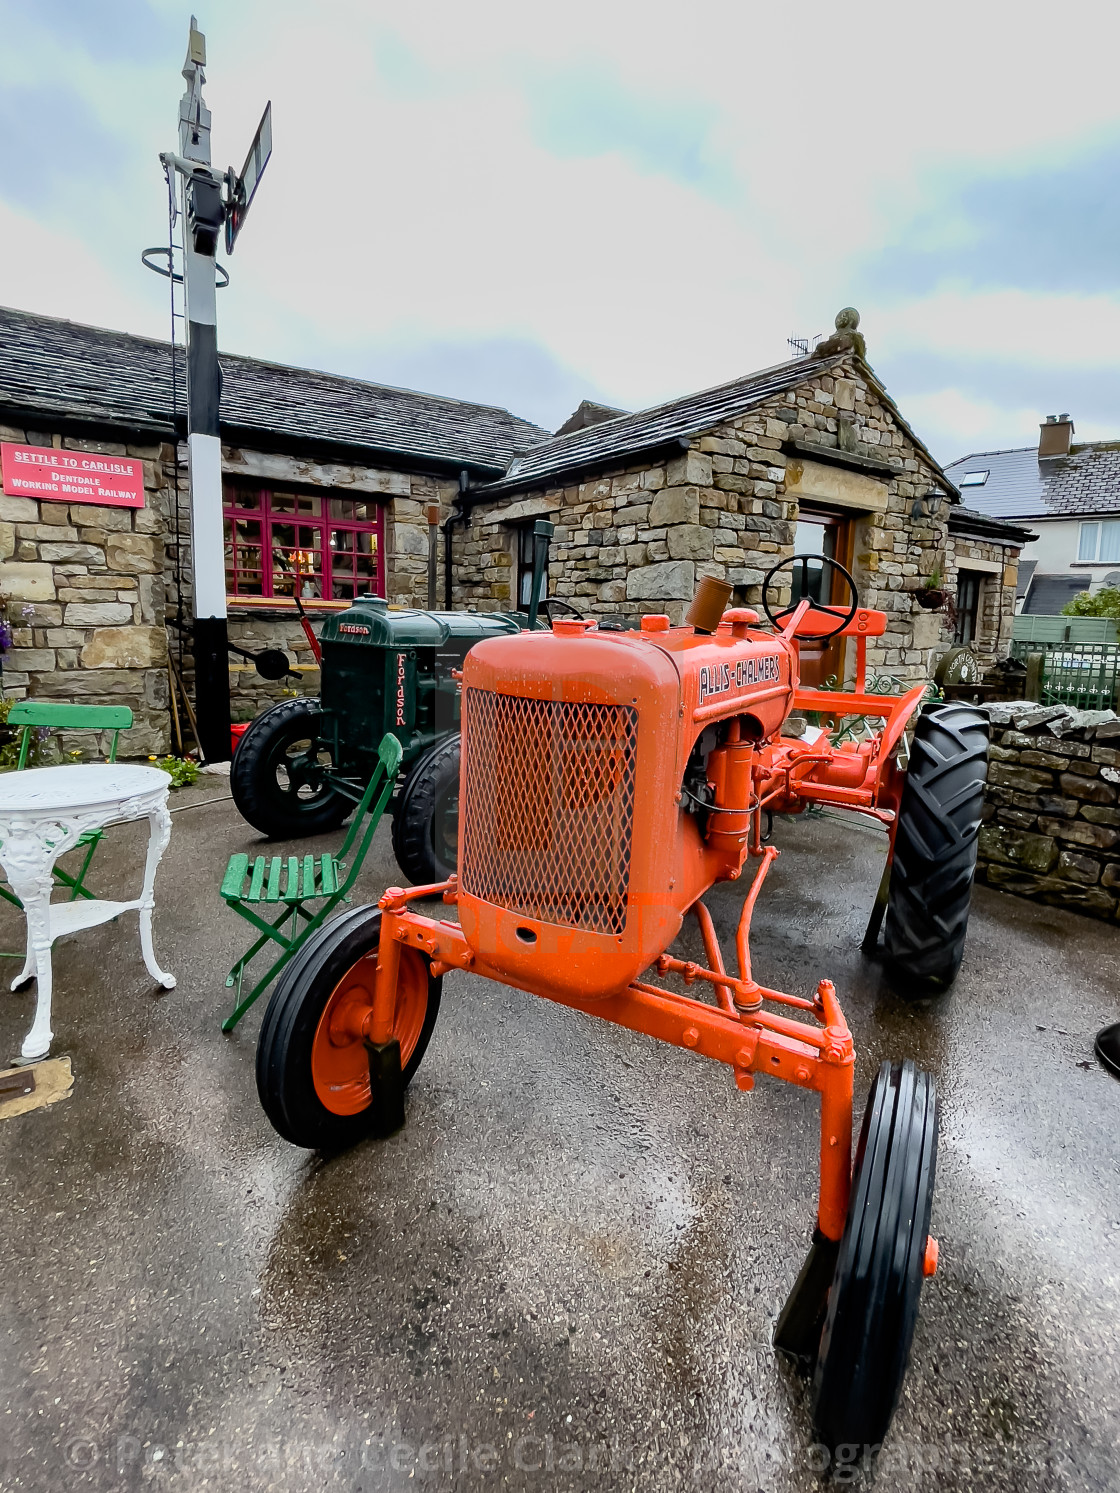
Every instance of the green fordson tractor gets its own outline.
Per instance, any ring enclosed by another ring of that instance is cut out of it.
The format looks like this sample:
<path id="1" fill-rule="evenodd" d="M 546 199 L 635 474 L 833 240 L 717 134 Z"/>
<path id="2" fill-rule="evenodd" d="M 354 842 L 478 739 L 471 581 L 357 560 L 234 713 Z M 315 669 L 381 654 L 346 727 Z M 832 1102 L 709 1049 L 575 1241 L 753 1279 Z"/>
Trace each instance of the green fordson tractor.
<path id="1" fill-rule="evenodd" d="M 403 750 L 399 787 L 391 806 L 393 850 L 401 870 L 416 884 L 444 880 L 456 871 L 459 775 L 460 698 L 457 678 L 469 649 L 481 639 L 537 627 L 537 614 L 564 604 L 540 600 L 552 525 L 537 520 L 529 613 L 464 613 L 390 609 L 383 599 L 363 595 L 348 610 L 328 617 L 321 630 L 321 696 L 285 700 L 263 711 L 245 732 L 232 759 L 231 786 L 237 809 L 250 824 L 270 837 L 287 840 L 337 829 L 358 804 L 377 764 L 379 743 L 387 732 L 397 736 Z"/>

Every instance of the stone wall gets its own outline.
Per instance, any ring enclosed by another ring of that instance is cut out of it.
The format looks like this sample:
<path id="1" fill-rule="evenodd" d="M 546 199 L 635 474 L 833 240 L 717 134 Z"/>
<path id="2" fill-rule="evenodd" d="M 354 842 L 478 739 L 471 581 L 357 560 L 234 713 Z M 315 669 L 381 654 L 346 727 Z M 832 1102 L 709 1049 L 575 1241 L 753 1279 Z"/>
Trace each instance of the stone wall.
<path id="1" fill-rule="evenodd" d="M 3 686 L 6 697 L 36 696 L 62 701 L 129 705 L 136 725 L 121 741 L 121 755 L 142 756 L 166 749 L 168 696 L 164 618 L 164 527 L 171 500 L 164 474 L 172 453 L 170 446 L 79 439 L 50 432 L 0 427 L 0 438 L 29 445 L 137 458 L 143 462 L 145 506 L 139 509 L 93 506 L 0 495 L 0 592 L 7 599 L 15 645 L 4 661 Z M 89 736 L 75 740 L 89 745 Z"/>
<path id="2" fill-rule="evenodd" d="M 539 492 L 476 504 L 469 527 L 455 530 L 456 605 L 498 610 L 514 605 L 516 523 L 547 515 L 556 526 L 551 555 L 550 594 L 572 601 L 589 615 L 667 613 L 679 623 L 701 575 L 712 574 L 733 583 L 735 604 L 758 604 L 765 570 L 794 551 L 795 526 L 802 504 L 851 513 L 855 519 L 854 572 L 863 602 L 889 614 L 888 632 L 868 647 L 869 669 L 908 679 L 927 678 L 932 658 L 950 640 L 943 615 L 920 612 L 912 594 L 936 568 L 945 574 L 949 564 L 945 514 L 912 516 L 913 500 L 934 485 L 937 475 L 853 362 L 845 376 L 815 378 L 693 438 L 690 450 L 656 461 L 637 461 Z M 812 446 L 851 454 L 850 468 L 812 458 Z M 794 441 L 804 449 L 794 457 L 781 449 Z"/>
<path id="3" fill-rule="evenodd" d="M 987 706 L 993 731 L 984 824 L 980 834 L 977 878 L 997 888 L 1106 919 L 1116 919 L 1120 893 L 1120 721 L 1112 711 L 1082 711 L 1020 702 Z"/>

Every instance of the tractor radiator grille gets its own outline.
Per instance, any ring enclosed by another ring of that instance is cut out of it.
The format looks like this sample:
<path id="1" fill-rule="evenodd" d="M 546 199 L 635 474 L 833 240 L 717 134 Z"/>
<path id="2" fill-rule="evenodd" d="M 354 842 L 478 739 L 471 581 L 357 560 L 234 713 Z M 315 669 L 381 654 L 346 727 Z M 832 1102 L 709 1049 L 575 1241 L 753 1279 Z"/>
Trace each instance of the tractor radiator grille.
<path id="1" fill-rule="evenodd" d="M 625 928 L 633 824 L 637 711 L 630 707 L 555 702 L 469 689 L 464 692 L 463 720 L 462 887 L 473 897 L 543 921 L 605 934 L 621 934 Z"/>

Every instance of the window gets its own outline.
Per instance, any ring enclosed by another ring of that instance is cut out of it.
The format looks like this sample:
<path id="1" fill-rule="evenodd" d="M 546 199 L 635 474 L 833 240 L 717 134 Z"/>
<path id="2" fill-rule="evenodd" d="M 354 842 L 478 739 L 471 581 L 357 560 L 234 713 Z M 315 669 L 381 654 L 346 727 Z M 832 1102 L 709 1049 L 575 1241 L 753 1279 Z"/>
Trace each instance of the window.
<path id="1" fill-rule="evenodd" d="M 976 637 L 979 612 L 979 604 L 983 577 L 982 573 L 961 569 L 958 574 L 958 584 L 956 602 L 957 618 L 954 639 L 955 645 L 969 645 Z"/>
<path id="2" fill-rule="evenodd" d="M 533 525 L 530 523 L 517 528 L 517 610 L 528 612 L 531 599 L 532 577 L 534 554 L 534 540 Z M 548 595 L 548 569 L 546 564 L 544 572 L 541 596 L 542 601 Z"/>
<path id="3" fill-rule="evenodd" d="M 799 519 L 795 527 L 794 554 L 819 556 L 835 560 L 838 524 L 816 516 L 806 514 Z M 820 561 L 810 560 L 807 564 L 794 567 L 791 589 L 791 599 L 794 603 L 806 596 L 817 602 L 825 601 L 823 593 L 825 570 Z"/>
<path id="4" fill-rule="evenodd" d="M 372 498 L 346 497 L 226 483 L 224 495 L 226 594 L 267 598 L 292 597 L 298 572 L 301 599 L 351 600 L 362 594 L 384 595 L 382 560 L 383 517 L 380 505 Z"/>
<path id="5" fill-rule="evenodd" d="M 977 487 L 985 484 L 989 476 L 989 470 L 979 470 L 975 471 L 967 472 L 960 478 L 959 487 Z"/>
<path id="6" fill-rule="evenodd" d="M 1084 563 L 1115 563 L 1120 560 L 1120 520 L 1081 523 L 1079 543 L 1078 561 Z"/>

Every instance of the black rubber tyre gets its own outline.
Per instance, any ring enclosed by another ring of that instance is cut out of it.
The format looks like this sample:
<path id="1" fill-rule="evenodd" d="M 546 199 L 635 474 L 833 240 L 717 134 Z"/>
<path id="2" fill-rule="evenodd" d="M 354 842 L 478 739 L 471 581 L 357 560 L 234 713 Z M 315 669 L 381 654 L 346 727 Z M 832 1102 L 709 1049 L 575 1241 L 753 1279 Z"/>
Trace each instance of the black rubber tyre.
<path id="1" fill-rule="evenodd" d="M 917 721 L 899 812 L 883 939 L 889 968 L 900 994 L 921 996 L 947 989 L 956 977 L 964 952 L 987 770 L 989 727 L 987 717 L 974 707 L 954 702 L 925 705 Z"/>
<path id="2" fill-rule="evenodd" d="M 337 793 L 322 776 L 323 752 L 311 753 L 321 717 L 320 701 L 311 697 L 283 701 L 267 709 L 252 722 L 234 753 L 230 773 L 231 792 L 238 811 L 254 827 L 269 837 L 286 839 L 323 833 L 339 827 L 354 807 L 350 800 Z"/>
<path id="3" fill-rule="evenodd" d="M 908 1061 L 893 1065 L 884 1062 L 871 1088 L 858 1143 L 849 1209 L 832 1284 L 812 1386 L 812 1415 L 815 1434 L 829 1449 L 846 1448 L 846 1462 L 879 1448 L 899 1399 L 917 1318 L 936 1169 L 938 1110 L 933 1079 Z"/>
<path id="4" fill-rule="evenodd" d="M 410 772 L 392 821 L 392 843 L 397 864 L 413 885 L 425 885 L 444 881 L 457 872 L 459 775 L 461 739 L 457 732 L 436 745 L 417 761 Z"/>
<path id="5" fill-rule="evenodd" d="M 259 1099 L 274 1129 L 293 1145 L 334 1152 L 354 1144 L 370 1133 L 372 1106 L 367 1084 L 364 1107 L 353 1113 L 336 1113 L 325 1105 L 316 1087 L 312 1063 L 314 1044 L 327 1003 L 342 987 L 346 974 L 379 948 L 381 913 L 377 907 L 366 906 L 349 911 L 318 930 L 283 971 L 270 1000 L 259 1035 L 256 1056 L 256 1077 Z M 430 976 L 430 962 L 416 950 L 408 949 L 401 953 L 426 969 L 426 996 L 422 996 L 423 1010 L 410 1052 L 402 1040 L 402 1085 L 407 1089 L 426 1052 L 438 1015 L 443 979 Z"/>

